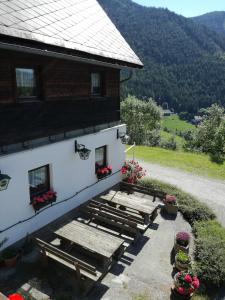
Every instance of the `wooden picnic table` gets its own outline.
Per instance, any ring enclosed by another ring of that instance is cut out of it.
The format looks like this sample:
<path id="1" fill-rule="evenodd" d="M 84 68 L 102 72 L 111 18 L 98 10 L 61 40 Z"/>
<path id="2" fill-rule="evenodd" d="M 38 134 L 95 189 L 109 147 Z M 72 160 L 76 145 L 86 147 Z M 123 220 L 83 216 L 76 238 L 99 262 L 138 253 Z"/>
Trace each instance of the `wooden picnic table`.
<path id="1" fill-rule="evenodd" d="M 117 252 L 124 242 L 124 240 L 113 236 L 101 231 L 100 230 L 87 225 L 77 221 L 73 220 L 54 232 L 58 236 L 84 248 L 90 251 L 98 254 L 103 257 L 104 265 L 112 260 L 112 256 Z"/>
<path id="2" fill-rule="evenodd" d="M 123 197 L 118 195 L 115 193 L 114 195 L 110 194 L 101 196 L 101 199 L 112 202 L 120 206 L 124 206 L 124 207 L 132 209 L 138 211 L 141 216 L 142 214 L 145 218 L 147 222 L 149 218 L 154 212 L 157 208 L 159 206 L 154 203 L 149 201 L 149 205 L 142 204 L 141 201 L 136 200 L 138 199 L 132 199 L 127 197 Z"/>

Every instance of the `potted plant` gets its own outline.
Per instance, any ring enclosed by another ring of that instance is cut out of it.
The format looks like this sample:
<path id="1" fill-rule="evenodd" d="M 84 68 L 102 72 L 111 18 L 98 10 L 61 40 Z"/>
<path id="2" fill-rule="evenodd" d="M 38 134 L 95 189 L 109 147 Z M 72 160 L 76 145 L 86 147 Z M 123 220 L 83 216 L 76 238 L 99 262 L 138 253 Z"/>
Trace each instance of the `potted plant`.
<path id="1" fill-rule="evenodd" d="M 180 250 L 186 253 L 189 253 L 190 238 L 191 238 L 190 234 L 187 232 L 179 232 L 176 234 L 174 246 L 175 253 L 178 253 Z"/>
<path id="2" fill-rule="evenodd" d="M 176 269 L 180 270 L 178 271 L 188 270 L 191 266 L 191 258 L 188 254 L 183 251 L 180 250 L 176 255 L 175 258 L 175 265 Z"/>
<path id="3" fill-rule="evenodd" d="M 165 199 L 164 200 L 164 208 L 168 214 L 177 215 L 178 210 L 177 199 L 175 195 L 166 195 Z"/>
<path id="4" fill-rule="evenodd" d="M 139 164 L 139 163 L 133 160 L 125 162 L 121 170 L 121 172 L 124 178 L 123 180 L 128 183 L 133 184 L 137 184 L 138 180 L 145 176 L 146 174 L 146 173 L 143 169 Z"/>
<path id="5" fill-rule="evenodd" d="M 199 279 L 194 274 L 192 271 L 181 271 L 174 276 L 174 291 L 179 298 L 179 295 L 181 299 L 191 299 L 192 295 L 193 297 L 194 292 L 198 290 L 200 285 Z"/>
<path id="6" fill-rule="evenodd" d="M 8 267 L 14 267 L 16 265 L 19 254 L 17 250 L 13 248 L 9 248 L 5 249 L 2 253 L 2 258 L 4 261 L 5 266 Z"/>

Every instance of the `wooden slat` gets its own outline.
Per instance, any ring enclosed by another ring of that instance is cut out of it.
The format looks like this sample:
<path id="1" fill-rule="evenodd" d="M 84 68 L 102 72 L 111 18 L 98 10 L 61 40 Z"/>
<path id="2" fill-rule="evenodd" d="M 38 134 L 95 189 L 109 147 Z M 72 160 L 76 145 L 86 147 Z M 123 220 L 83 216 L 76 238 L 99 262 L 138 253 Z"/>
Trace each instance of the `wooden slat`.
<path id="1" fill-rule="evenodd" d="M 72 265 L 75 261 L 76 262 L 79 264 L 80 268 L 94 275 L 96 274 L 96 268 L 93 266 L 63 251 L 37 238 L 35 238 L 35 240 L 38 245 L 39 246 L 46 251 L 62 259 L 62 260 L 66 260 L 70 262 Z"/>
<path id="2" fill-rule="evenodd" d="M 115 208 L 109 205 L 103 203 L 111 203 L 111 201 L 104 201 L 104 202 L 100 200 L 92 200 L 91 199 L 90 204 L 96 207 L 98 207 L 108 212 L 114 213 L 115 214 L 121 217 L 127 218 L 129 220 L 140 224 L 144 224 L 143 218 L 139 215 L 131 214 L 127 212 L 121 210 L 117 208 Z"/>
<path id="3" fill-rule="evenodd" d="M 126 224 L 126 225 L 131 227 L 133 228 L 137 228 L 137 223 L 134 222 L 122 217 L 114 215 L 113 213 L 106 212 L 102 211 L 98 208 L 94 208 L 94 207 L 87 206 L 86 209 L 87 209 L 91 212 L 99 215 L 110 219 L 120 223 L 122 224 Z"/>
<path id="4" fill-rule="evenodd" d="M 104 195 L 100 197 L 101 199 L 110 201 L 119 205 L 120 205 L 136 210 L 140 213 L 142 213 L 150 215 L 152 214 L 156 207 L 157 206 L 149 206 L 141 204 L 136 201 L 132 201 L 134 200 L 128 198 L 126 199 L 121 197 L 121 198 L 116 196 L 108 195 Z"/>
<path id="5" fill-rule="evenodd" d="M 61 228 L 55 231 L 55 234 L 63 238 L 65 238 L 76 244 L 81 246 L 102 256 L 107 258 L 111 258 L 115 251 L 123 244 L 124 240 L 121 239 L 102 232 L 97 229 L 82 223 L 76 221 L 72 221 Z"/>
<path id="6" fill-rule="evenodd" d="M 163 192 L 155 189 L 138 185 L 131 184 L 124 182 L 120 182 L 120 188 L 125 188 L 138 192 L 149 195 L 154 197 L 154 201 L 157 196 L 160 200 L 161 200 L 165 199 L 166 193 Z"/>
<path id="7" fill-rule="evenodd" d="M 89 214 L 91 217 L 93 222 L 94 218 L 95 219 L 103 223 L 109 225 L 107 226 L 112 226 L 116 228 L 118 228 L 120 233 L 128 233 L 132 236 L 136 238 L 140 235 L 139 230 L 132 227 L 119 223 L 114 220 L 111 220 L 106 217 L 102 216 L 101 217 L 98 213 L 94 213 L 90 211 L 88 209 L 84 211 Z"/>

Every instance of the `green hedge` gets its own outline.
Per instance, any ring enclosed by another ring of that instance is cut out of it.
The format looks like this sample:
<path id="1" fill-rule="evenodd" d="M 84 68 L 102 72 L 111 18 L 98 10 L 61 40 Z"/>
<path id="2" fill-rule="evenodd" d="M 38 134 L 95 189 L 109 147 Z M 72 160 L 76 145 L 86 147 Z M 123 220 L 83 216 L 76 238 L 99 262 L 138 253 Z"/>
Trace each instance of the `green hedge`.
<path id="1" fill-rule="evenodd" d="M 205 282 L 207 286 L 223 286 L 225 283 L 225 228 L 216 221 L 216 217 L 212 210 L 206 205 L 197 200 L 196 198 L 171 185 L 155 180 L 146 179 L 139 182 L 140 185 L 157 189 L 166 193 L 176 195 L 179 204 L 179 208 L 184 217 L 191 225 L 193 229 L 193 233 L 195 234 L 195 268 L 201 280 Z"/>
<path id="2" fill-rule="evenodd" d="M 138 183 L 146 187 L 150 187 L 164 192 L 168 194 L 171 194 L 176 195 L 178 201 L 179 207 L 180 210 L 186 220 L 192 225 L 197 221 L 201 221 L 212 220 L 216 218 L 215 214 L 214 213 L 208 206 L 203 203 L 202 203 L 194 197 L 189 194 L 184 192 L 178 188 L 169 184 L 163 183 L 157 180 L 145 179 Z"/>
<path id="3" fill-rule="evenodd" d="M 209 285 L 222 286 L 225 282 L 225 228 L 220 225 L 217 221 L 204 221 L 202 222 L 197 222 L 194 224 L 193 231 L 196 237 L 195 244 L 195 267 L 197 272 L 202 279 Z"/>

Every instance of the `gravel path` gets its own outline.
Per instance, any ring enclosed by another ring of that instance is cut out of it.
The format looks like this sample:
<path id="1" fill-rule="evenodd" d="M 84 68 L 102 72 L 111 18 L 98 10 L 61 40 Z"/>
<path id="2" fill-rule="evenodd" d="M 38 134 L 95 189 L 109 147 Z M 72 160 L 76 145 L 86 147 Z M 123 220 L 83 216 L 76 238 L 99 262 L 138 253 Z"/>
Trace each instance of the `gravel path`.
<path id="1" fill-rule="evenodd" d="M 185 191 L 197 197 L 201 201 L 205 203 L 213 209 L 221 223 L 225 226 L 225 182 L 208 178 L 201 177 L 196 175 L 175 169 L 161 166 L 159 165 L 143 162 L 140 161 L 141 165 L 145 168 L 147 172 L 147 176 L 156 179 L 175 185 Z"/>

